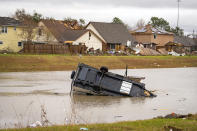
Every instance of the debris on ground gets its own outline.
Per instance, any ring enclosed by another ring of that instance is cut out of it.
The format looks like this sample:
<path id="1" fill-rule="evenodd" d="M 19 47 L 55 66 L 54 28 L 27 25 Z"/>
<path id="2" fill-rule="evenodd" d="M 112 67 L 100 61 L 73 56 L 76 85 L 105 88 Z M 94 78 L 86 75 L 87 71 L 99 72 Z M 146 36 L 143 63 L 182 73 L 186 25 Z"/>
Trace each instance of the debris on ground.
<path id="1" fill-rule="evenodd" d="M 162 48 L 157 50 L 160 54 L 164 55 L 168 55 L 168 51 L 165 51 L 167 50 Z"/>
<path id="2" fill-rule="evenodd" d="M 36 121 L 36 122 L 29 125 L 28 127 L 33 128 L 37 127 L 41 127 L 42 125 L 40 121 Z"/>
<path id="3" fill-rule="evenodd" d="M 180 54 L 174 51 L 168 52 L 169 55 L 176 56 L 185 56 L 187 54 L 184 53 Z"/>
<path id="4" fill-rule="evenodd" d="M 164 130 L 167 131 L 183 131 L 183 129 L 177 127 L 171 126 L 164 126 Z"/>
<path id="5" fill-rule="evenodd" d="M 167 115 L 163 117 L 164 116 L 159 116 L 155 118 L 165 119 L 164 118 L 168 119 L 177 118 L 188 118 L 192 116 L 192 114 L 185 115 L 177 114 L 173 112 L 171 114 L 167 114 Z"/>
<path id="6" fill-rule="evenodd" d="M 139 55 L 146 56 L 160 56 L 161 54 L 155 50 L 148 48 L 146 48 L 140 47 L 140 50 Z"/>
<path id="7" fill-rule="evenodd" d="M 79 129 L 83 131 L 88 131 L 88 128 L 86 128 L 82 127 L 82 128 Z"/>

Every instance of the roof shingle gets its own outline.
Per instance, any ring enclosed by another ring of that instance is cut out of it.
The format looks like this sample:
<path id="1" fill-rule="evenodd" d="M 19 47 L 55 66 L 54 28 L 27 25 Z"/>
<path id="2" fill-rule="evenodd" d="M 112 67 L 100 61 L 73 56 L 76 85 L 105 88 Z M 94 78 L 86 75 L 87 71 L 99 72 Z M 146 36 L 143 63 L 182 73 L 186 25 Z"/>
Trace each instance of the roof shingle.
<path id="1" fill-rule="evenodd" d="M 7 17 L 0 17 L 0 25 L 3 26 L 22 26 L 22 22 L 20 22 L 20 21 L 13 18 Z"/>
<path id="2" fill-rule="evenodd" d="M 64 42 L 66 38 L 65 37 L 65 30 L 69 29 L 68 28 L 67 29 L 61 21 L 53 20 L 44 20 L 42 21 L 44 24 L 48 29 L 54 36 L 59 42 Z"/>
<path id="3" fill-rule="evenodd" d="M 124 44 L 126 44 L 128 40 L 132 42 L 132 44 L 135 40 L 131 35 L 127 29 L 123 24 L 108 23 L 98 22 L 91 22 L 87 25 L 92 24 L 94 27 L 107 43 Z"/>
<path id="4" fill-rule="evenodd" d="M 184 36 L 174 36 L 174 42 L 176 43 L 180 43 L 184 45 L 185 46 L 195 46 L 196 44 L 194 39 Z"/>

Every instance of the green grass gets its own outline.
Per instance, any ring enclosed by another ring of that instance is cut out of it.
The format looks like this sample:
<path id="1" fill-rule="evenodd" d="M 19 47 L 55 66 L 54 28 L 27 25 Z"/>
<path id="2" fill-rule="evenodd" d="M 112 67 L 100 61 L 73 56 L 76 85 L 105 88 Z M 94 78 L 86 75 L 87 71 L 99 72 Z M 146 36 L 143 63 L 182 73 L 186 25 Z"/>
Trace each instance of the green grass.
<path id="1" fill-rule="evenodd" d="M 56 55 L 48 54 L 39 55 L 33 54 L 0 54 L 0 72 L 7 72 L 28 71 L 50 71 L 67 70 L 71 70 L 76 69 L 78 63 L 84 63 L 95 67 L 98 68 L 102 66 L 106 66 L 110 69 L 124 69 L 127 64 L 128 68 L 132 69 L 139 68 L 164 68 L 185 67 L 197 67 L 197 56 L 183 56 L 179 57 L 171 56 L 81 56 L 83 57 L 67 55 L 62 55 L 54 54 Z"/>
<path id="2" fill-rule="evenodd" d="M 197 120 L 187 119 L 153 119 L 149 120 L 133 121 L 128 121 L 115 123 L 103 124 L 98 124 L 80 125 L 73 125 L 57 126 L 45 127 L 31 128 L 13 129 L 7 129 L 7 131 L 79 131 L 81 127 L 89 128 L 87 129 L 90 131 L 133 131 L 131 130 L 140 131 L 166 131 L 164 130 L 170 126 L 171 127 L 172 127 L 189 131 L 196 131 L 197 129 Z"/>

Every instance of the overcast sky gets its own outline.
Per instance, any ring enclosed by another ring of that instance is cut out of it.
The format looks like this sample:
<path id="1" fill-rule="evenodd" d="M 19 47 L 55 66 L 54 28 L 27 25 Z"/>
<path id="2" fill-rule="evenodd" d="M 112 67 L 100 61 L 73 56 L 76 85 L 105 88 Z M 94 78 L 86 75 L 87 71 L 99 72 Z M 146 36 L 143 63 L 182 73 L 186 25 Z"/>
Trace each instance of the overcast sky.
<path id="1" fill-rule="evenodd" d="M 0 16 L 10 16 L 14 13 L 16 9 L 20 9 L 24 8 L 27 12 L 31 13 L 35 10 L 40 13 L 47 17 L 52 17 L 58 19 L 62 19 L 66 17 L 71 17 L 77 19 L 82 18 L 86 20 L 86 22 L 93 21 L 111 22 L 115 16 L 121 19 L 131 27 L 135 26 L 139 19 L 144 19 L 147 23 L 152 16 L 162 17 L 168 21 L 171 26 L 175 27 L 177 22 L 177 0 L 0 0 Z M 186 33 L 193 32 L 193 28 L 197 33 L 197 0 L 181 0 L 180 5 L 180 27 L 183 28 Z"/>

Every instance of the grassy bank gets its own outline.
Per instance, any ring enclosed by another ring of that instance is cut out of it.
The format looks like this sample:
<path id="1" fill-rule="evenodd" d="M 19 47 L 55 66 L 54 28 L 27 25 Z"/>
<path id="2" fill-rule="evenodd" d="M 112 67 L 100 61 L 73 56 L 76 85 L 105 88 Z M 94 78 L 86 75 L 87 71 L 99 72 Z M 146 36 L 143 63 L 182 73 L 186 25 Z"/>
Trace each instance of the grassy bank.
<path id="1" fill-rule="evenodd" d="M 187 56 L 181 57 L 167 56 L 83 56 L 81 57 L 77 56 L 55 55 L 36 55 L 16 54 L 0 54 L 0 72 L 31 71 L 47 71 L 68 70 L 72 70 L 76 68 L 79 62 L 91 65 L 92 66 L 99 68 L 101 66 L 106 66 L 110 68 L 111 69 L 118 69 L 125 68 L 126 63 L 127 64 L 129 69 L 130 68 L 164 68 L 185 67 L 197 67 L 197 56 Z"/>
<path id="2" fill-rule="evenodd" d="M 197 116 L 195 115 L 190 118 L 182 119 L 183 118 L 175 119 L 155 119 L 138 121 L 122 122 L 106 124 L 99 124 L 81 125 L 76 125 L 58 126 L 44 127 L 32 128 L 14 129 L 7 129 L 7 131 L 78 131 L 83 127 L 88 128 L 88 131 L 130 131 L 134 130 L 139 131 L 168 131 L 171 129 L 173 129 L 173 131 L 179 131 L 183 130 L 192 131 L 196 131 L 197 129 Z"/>

